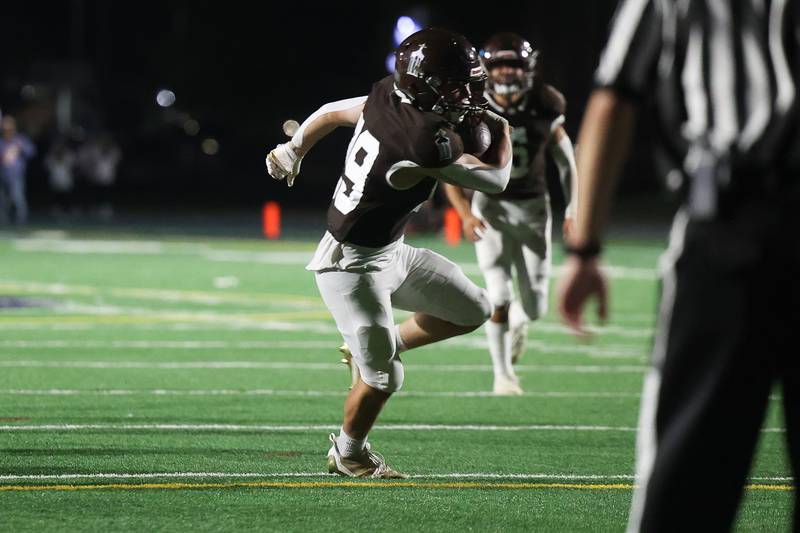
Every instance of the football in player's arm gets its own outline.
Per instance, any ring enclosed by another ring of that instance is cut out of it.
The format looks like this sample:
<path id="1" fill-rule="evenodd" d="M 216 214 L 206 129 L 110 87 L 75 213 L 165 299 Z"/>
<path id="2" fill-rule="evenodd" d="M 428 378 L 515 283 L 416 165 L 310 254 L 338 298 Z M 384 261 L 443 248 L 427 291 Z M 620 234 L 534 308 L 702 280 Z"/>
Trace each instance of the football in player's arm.
<path id="1" fill-rule="evenodd" d="M 559 91 L 536 78 L 536 67 L 539 54 L 524 38 L 512 33 L 501 33 L 491 37 L 481 52 L 482 60 L 488 73 L 487 98 L 490 108 L 508 120 L 512 126 L 513 156 L 511 178 L 508 187 L 501 193 L 476 192 L 470 202 L 462 187 L 447 185 L 444 191 L 461 218 L 466 239 L 475 242 L 479 265 L 484 274 L 493 309 L 492 317 L 486 325 L 487 339 L 494 370 L 494 393 L 499 394 L 522 394 L 513 366 L 523 352 L 529 323 L 546 312 L 550 261 L 551 214 L 545 176 L 547 153 L 551 156 L 559 170 L 561 184 L 567 204 L 563 228 L 565 235 L 569 233 L 576 208 L 578 183 L 573 146 L 563 126 L 566 101 Z M 512 292 L 512 273 L 515 269 L 518 279 L 519 299 Z"/>
<path id="2" fill-rule="evenodd" d="M 346 404 L 343 425 L 338 436 L 332 434 L 327 466 L 330 472 L 354 477 L 403 477 L 371 449 L 366 437 L 388 398 L 403 385 L 404 373 L 400 352 L 476 330 L 492 313 L 486 291 L 469 280 L 456 264 L 429 250 L 415 248 L 403 243 L 403 227 L 414 211 L 430 197 L 439 181 L 495 194 L 504 191 L 511 176 L 512 146 L 508 121 L 487 108 L 484 91 L 486 77 L 475 49 L 463 36 L 441 29 L 425 29 L 407 38 L 397 49 L 395 74 L 374 83 L 370 95 L 326 104 L 305 120 L 289 142 L 277 146 L 266 158 L 269 175 L 292 184 L 300 170 L 301 161 L 315 143 L 340 126 L 355 128 L 328 212 L 327 230 L 306 270 L 314 271 L 318 288 L 345 341 L 343 352 L 357 370 Z M 493 142 L 481 159 L 463 152 L 464 143 L 455 128 L 467 118 L 483 120 L 489 128 Z M 392 307 L 414 312 L 413 316 L 396 326 Z"/>

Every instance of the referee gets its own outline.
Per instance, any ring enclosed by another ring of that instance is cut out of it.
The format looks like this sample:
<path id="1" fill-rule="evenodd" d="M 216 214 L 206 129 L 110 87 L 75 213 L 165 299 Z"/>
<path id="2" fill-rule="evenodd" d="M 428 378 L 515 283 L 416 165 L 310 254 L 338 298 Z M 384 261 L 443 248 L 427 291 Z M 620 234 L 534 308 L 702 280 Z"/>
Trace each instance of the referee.
<path id="1" fill-rule="evenodd" d="M 625 158 L 637 110 L 648 99 L 656 110 L 663 146 L 675 165 L 667 181 L 682 191 L 683 203 L 674 220 L 669 247 L 661 259 L 662 293 L 651 368 L 645 380 L 640 416 L 636 466 L 638 482 L 629 519 L 629 531 L 726 531 L 732 527 L 774 383 L 781 384 L 787 437 L 795 483 L 800 479 L 800 148 L 798 96 L 800 81 L 800 0 L 625 0 L 620 4 L 596 74 L 596 89 L 591 96 L 579 137 L 578 170 L 582 180 L 577 225 L 566 250 L 569 254 L 558 289 L 559 308 L 567 324 L 583 335 L 582 312 L 588 298 L 597 297 L 602 319 L 606 309 L 606 283 L 599 267 L 601 242 L 615 178 Z M 795 531 L 800 531 L 800 491 L 795 490 Z"/>

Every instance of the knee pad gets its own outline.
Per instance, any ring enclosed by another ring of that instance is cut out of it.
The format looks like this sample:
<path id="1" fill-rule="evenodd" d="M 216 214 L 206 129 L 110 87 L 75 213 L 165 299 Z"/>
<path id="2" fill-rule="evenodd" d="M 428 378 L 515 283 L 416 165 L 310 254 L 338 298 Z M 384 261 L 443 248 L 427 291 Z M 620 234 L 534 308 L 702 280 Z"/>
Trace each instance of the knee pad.
<path id="1" fill-rule="evenodd" d="M 400 390 L 404 381 L 404 368 L 402 362 L 399 357 L 395 356 L 391 361 L 389 361 L 380 368 L 369 366 L 362 362 L 356 361 L 359 367 L 362 381 L 372 388 L 390 394 Z"/>
<path id="2" fill-rule="evenodd" d="M 402 363 L 396 351 L 393 329 L 378 325 L 359 327 L 357 333 L 359 344 L 359 350 L 354 353 L 354 359 L 359 368 L 362 381 L 373 388 L 388 393 L 393 393 L 400 389 L 404 380 L 404 371 Z"/>
<path id="3" fill-rule="evenodd" d="M 487 288 L 487 295 L 491 305 L 494 307 L 502 307 L 510 304 L 512 293 L 512 282 L 501 269 L 491 269 L 484 272 Z"/>
<path id="4" fill-rule="evenodd" d="M 484 289 L 481 293 L 479 300 L 479 304 L 481 313 L 481 324 L 487 320 L 492 315 L 493 309 L 492 303 L 490 299 L 488 291 Z"/>

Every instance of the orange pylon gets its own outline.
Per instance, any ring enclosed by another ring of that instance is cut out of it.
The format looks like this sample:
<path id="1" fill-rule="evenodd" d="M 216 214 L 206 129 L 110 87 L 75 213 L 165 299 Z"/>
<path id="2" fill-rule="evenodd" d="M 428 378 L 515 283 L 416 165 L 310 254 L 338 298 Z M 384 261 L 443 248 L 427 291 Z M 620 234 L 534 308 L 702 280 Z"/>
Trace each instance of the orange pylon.
<path id="1" fill-rule="evenodd" d="M 279 204 L 274 201 L 269 201 L 264 204 L 262 212 L 263 226 L 263 232 L 265 237 L 269 239 L 277 239 L 280 237 L 281 227 L 281 212 Z"/>
<path id="2" fill-rule="evenodd" d="M 444 233 L 446 242 L 452 246 L 456 246 L 461 242 L 462 232 L 462 222 L 455 208 L 451 207 L 445 209 L 444 218 Z"/>

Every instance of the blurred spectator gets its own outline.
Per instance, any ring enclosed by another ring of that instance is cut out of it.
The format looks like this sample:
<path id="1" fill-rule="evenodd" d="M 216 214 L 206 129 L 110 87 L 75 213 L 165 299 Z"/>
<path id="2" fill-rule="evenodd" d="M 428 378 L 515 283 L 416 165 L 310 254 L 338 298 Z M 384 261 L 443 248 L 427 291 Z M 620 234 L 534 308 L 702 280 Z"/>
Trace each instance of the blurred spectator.
<path id="1" fill-rule="evenodd" d="M 89 187 L 90 210 L 103 219 L 109 219 L 113 217 L 113 207 L 111 201 L 111 189 L 115 183 L 117 168 L 122 155 L 119 147 L 107 133 L 91 139 L 79 148 L 77 162 L 79 168 Z"/>
<path id="2" fill-rule="evenodd" d="M 14 213 L 14 221 L 21 226 L 27 221 L 28 210 L 25 192 L 25 177 L 28 160 L 36 154 L 36 148 L 28 137 L 17 132 L 16 120 L 11 116 L 4 116 L 0 122 L 2 133 L 0 137 L 0 219 L 8 219 L 12 208 Z"/>
<path id="3" fill-rule="evenodd" d="M 70 212 L 73 206 L 72 199 L 74 188 L 74 166 L 76 162 L 76 155 L 65 140 L 57 140 L 49 151 L 44 162 L 49 175 L 49 183 L 53 200 L 53 212 L 57 217 Z"/>

